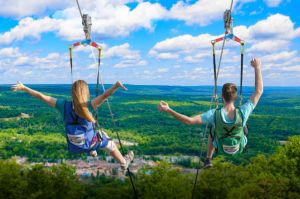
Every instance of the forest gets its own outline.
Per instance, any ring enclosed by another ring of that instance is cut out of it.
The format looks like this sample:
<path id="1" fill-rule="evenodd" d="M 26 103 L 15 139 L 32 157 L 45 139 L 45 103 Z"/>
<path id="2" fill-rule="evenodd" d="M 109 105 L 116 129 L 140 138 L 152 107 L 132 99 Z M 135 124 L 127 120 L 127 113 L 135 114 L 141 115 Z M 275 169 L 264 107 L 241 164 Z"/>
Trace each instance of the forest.
<path id="1" fill-rule="evenodd" d="M 61 116 L 58 111 L 22 92 L 11 92 L 9 85 L 0 85 L 0 198 L 134 198 L 129 179 L 122 180 L 102 175 L 84 179 L 79 178 L 75 173 L 75 167 L 63 164 L 47 168 L 41 164 L 32 165 L 26 164 L 21 165 L 16 163 L 15 156 L 27 157 L 30 162 L 58 162 L 67 159 L 86 159 L 86 154 L 76 155 L 68 152 L 64 133 L 64 125 Z M 200 171 L 195 194 L 197 198 L 300 198 L 300 143 L 299 130 L 300 88 L 267 87 L 259 103 L 248 121 L 249 129 L 249 146 L 247 152 L 233 157 L 215 157 L 213 161 L 214 167 Z M 121 139 L 135 142 L 139 145 L 125 148 L 133 150 L 137 157 L 147 155 L 155 160 L 156 155 L 166 155 L 198 157 L 205 158 L 206 151 L 207 133 L 204 126 L 191 126 L 183 125 L 166 114 L 158 112 L 157 105 L 160 100 L 168 101 L 172 108 L 187 115 L 196 115 L 209 110 L 212 87 L 208 86 L 191 87 L 169 86 L 141 86 L 127 85 L 129 91 L 119 91 L 109 99 L 116 119 L 116 128 L 112 124 L 107 106 L 103 104 L 99 109 L 99 122 L 101 126 L 112 138 L 116 138 L 115 131 L 119 132 Z M 200 168 L 200 165 L 190 160 L 184 160 L 174 165 L 163 161 L 158 161 L 158 166 L 141 168 L 134 176 L 134 181 L 139 198 L 191 198 L 194 179 L 194 174 L 181 172 L 181 168 Z M 57 98 L 70 99 L 70 85 L 28 85 L 32 88 Z M 253 91 L 253 87 L 245 87 L 244 102 L 248 99 Z M 281 146 L 278 141 L 288 141 L 287 145 Z M 90 85 L 92 97 L 95 89 L 95 85 Z M 103 151 L 100 155 L 105 156 Z"/>
<path id="2" fill-rule="evenodd" d="M 113 138 L 117 138 L 115 132 L 119 132 L 121 139 L 137 142 L 137 146 L 130 147 L 138 155 L 187 155 L 194 156 L 205 155 L 206 151 L 207 133 L 204 126 L 188 126 L 180 123 L 164 113 L 160 113 L 157 109 L 157 104 L 162 100 L 169 102 L 170 106 L 178 112 L 188 115 L 194 115 L 202 113 L 209 109 L 212 90 L 210 86 L 189 87 L 173 86 L 142 86 L 128 85 L 128 91 L 119 91 L 109 98 L 117 125 L 115 128 L 112 124 L 107 105 L 103 104 L 98 110 L 100 126 Z M 22 92 L 11 92 L 9 85 L 0 85 L 0 159 L 6 159 L 16 155 L 28 157 L 30 161 L 49 162 L 55 162 L 60 159 L 70 159 L 83 158 L 87 155 L 76 155 L 68 153 L 64 134 L 64 125 L 61 116 L 58 111 Z M 245 163 L 258 154 L 272 154 L 278 146 L 278 141 L 285 140 L 290 136 L 299 134 L 300 125 L 299 121 L 300 99 L 300 89 L 296 87 L 267 87 L 259 103 L 248 121 L 249 129 L 249 146 L 246 153 L 229 159 L 236 163 Z M 68 99 L 70 95 L 70 85 L 28 85 L 32 88 L 54 97 Z M 244 87 L 244 102 L 248 100 L 253 91 L 254 87 Z M 95 85 L 89 85 L 92 96 L 95 92 Z M 19 118 L 21 113 L 29 114 L 29 118 Z M 106 85 L 107 89 L 111 85 Z"/>
<path id="3" fill-rule="evenodd" d="M 219 157 L 214 160 L 214 167 L 209 169 L 201 170 L 195 193 L 196 198 L 238 198 L 273 199 L 281 198 L 296 199 L 300 198 L 300 136 L 294 136 L 289 138 L 288 143 L 283 147 L 278 148 L 274 154 L 267 156 L 263 155 L 259 155 L 251 159 L 247 165 L 235 165 Z M 81 180 L 76 176 L 74 168 L 62 164 L 54 167 L 46 168 L 41 165 L 36 165 L 29 169 L 28 167 L 19 165 L 13 160 L 0 160 L 0 198 L 12 199 L 27 198 L 74 198 L 78 199 L 83 198 L 135 198 L 128 180 L 122 181 L 115 179 L 102 176 L 92 177 L 91 179 Z M 138 198 L 152 199 L 153 198 L 163 199 L 167 198 L 182 199 L 191 198 L 191 193 L 194 177 L 190 174 L 181 174 L 179 170 L 162 161 L 157 167 L 140 170 L 138 174 L 134 177 Z"/>

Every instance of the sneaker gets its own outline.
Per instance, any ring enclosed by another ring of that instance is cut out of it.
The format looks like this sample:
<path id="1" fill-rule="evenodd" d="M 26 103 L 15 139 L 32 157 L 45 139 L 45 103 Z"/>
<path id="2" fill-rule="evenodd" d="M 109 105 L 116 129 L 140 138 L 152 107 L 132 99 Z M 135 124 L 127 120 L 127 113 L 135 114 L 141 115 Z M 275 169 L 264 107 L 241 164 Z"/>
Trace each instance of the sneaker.
<path id="1" fill-rule="evenodd" d="M 202 167 L 207 168 L 209 168 L 213 166 L 212 162 L 211 161 L 212 159 L 207 157 L 204 161 L 204 166 Z"/>
<path id="2" fill-rule="evenodd" d="M 121 167 L 124 172 L 125 171 L 126 171 L 130 164 L 133 160 L 134 159 L 134 155 L 133 151 L 129 151 L 127 155 L 126 154 L 124 158 L 126 162 L 127 163 L 121 164 Z"/>
<path id="3" fill-rule="evenodd" d="M 97 151 L 95 150 L 91 151 L 90 150 L 90 155 L 93 157 L 97 157 Z"/>

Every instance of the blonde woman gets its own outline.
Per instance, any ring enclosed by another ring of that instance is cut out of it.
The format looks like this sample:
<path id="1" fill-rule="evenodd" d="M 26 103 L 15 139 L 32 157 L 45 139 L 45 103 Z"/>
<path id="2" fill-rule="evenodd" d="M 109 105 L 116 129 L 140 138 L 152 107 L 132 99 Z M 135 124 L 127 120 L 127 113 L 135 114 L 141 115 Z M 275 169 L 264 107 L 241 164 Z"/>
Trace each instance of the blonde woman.
<path id="1" fill-rule="evenodd" d="M 99 106 L 119 88 L 126 90 L 128 89 L 119 81 L 114 84 L 111 88 L 107 90 L 101 95 L 91 100 L 88 85 L 84 80 L 78 80 L 72 84 L 72 102 L 64 99 L 59 99 L 45 95 L 26 86 L 20 82 L 12 86 L 12 91 L 24 91 L 33 96 L 45 102 L 50 106 L 59 110 L 63 117 L 65 125 L 66 135 L 69 151 L 75 153 L 88 153 L 93 156 L 97 156 L 96 150 L 100 148 L 104 149 L 110 153 L 120 164 L 122 169 L 126 170 L 133 159 L 134 154 L 131 150 L 124 158 L 113 141 L 104 132 L 95 130 L 95 125 L 96 121 L 91 112 L 92 111 L 96 111 Z"/>

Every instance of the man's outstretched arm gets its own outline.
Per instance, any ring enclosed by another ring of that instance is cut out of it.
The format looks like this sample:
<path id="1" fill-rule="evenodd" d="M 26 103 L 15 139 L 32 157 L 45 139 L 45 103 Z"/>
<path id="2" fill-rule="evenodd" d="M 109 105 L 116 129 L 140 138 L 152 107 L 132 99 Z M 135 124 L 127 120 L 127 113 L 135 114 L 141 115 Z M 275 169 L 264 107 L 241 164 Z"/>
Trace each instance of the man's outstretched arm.
<path id="1" fill-rule="evenodd" d="M 252 102 L 253 102 L 254 106 L 256 106 L 260 98 L 263 93 L 263 82 L 261 70 L 261 61 L 258 59 L 255 58 L 251 60 L 251 64 L 255 71 L 255 91 L 251 98 Z"/>
<path id="2" fill-rule="evenodd" d="M 200 115 L 199 115 L 192 117 L 187 116 L 179 113 L 169 107 L 168 103 L 161 101 L 158 106 L 159 111 L 164 112 L 166 112 L 173 116 L 174 118 L 183 123 L 190 125 L 198 124 L 202 124 L 202 120 Z"/>

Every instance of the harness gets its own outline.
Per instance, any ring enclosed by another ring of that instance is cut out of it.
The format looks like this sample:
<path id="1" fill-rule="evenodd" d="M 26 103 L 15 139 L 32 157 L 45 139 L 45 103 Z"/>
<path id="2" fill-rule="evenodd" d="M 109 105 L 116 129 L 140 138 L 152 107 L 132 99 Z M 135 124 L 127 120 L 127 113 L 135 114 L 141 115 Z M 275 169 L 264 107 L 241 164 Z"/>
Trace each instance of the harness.
<path id="1" fill-rule="evenodd" d="M 240 65 L 241 63 L 240 78 L 240 87 L 239 91 L 240 91 L 239 95 L 240 99 L 239 104 L 241 107 L 243 97 L 242 97 L 243 75 L 243 70 L 244 48 L 244 41 L 240 39 L 240 38 L 233 34 L 233 19 L 231 15 L 232 10 L 233 6 L 233 0 L 231 0 L 230 9 L 225 11 L 224 14 L 224 25 L 225 31 L 224 36 L 211 41 L 213 53 L 213 60 L 214 80 L 214 84 L 213 95 L 211 99 L 210 106 L 210 110 L 212 109 L 213 103 L 214 101 L 216 105 L 217 110 L 219 106 L 217 91 L 218 87 L 218 82 L 219 73 L 225 45 L 226 40 L 232 40 L 240 44 L 241 48 L 241 60 Z M 218 67 L 217 66 L 216 61 L 215 44 L 222 41 L 222 45 L 221 52 L 219 60 Z M 192 195 L 192 199 L 195 197 L 195 193 L 197 181 L 199 173 L 199 168 L 197 168 L 197 169 L 193 186 Z M 201 159 L 203 152 L 202 148 L 205 148 L 205 143 L 203 138 L 202 144 L 200 149 L 200 152 L 199 165 L 202 163 Z M 209 125 L 207 123 L 204 134 L 204 138 L 206 137 Z M 232 129 L 233 132 L 236 129 Z M 230 132 L 231 128 L 230 130 L 229 128 L 229 134 Z"/>
<path id="2" fill-rule="evenodd" d="M 72 102 L 65 101 L 64 106 L 64 118 L 66 134 L 66 137 L 68 145 L 68 150 L 73 153 L 88 153 L 91 151 L 96 150 L 100 147 L 101 148 L 103 148 L 108 144 L 109 138 L 105 137 L 107 136 L 100 135 L 96 132 L 95 125 L 94 123 L 90 122 L 85 119 L 78 116 L 74 111 Z"/>
<path id="3" fill-rule="evenodd" d="M 97 64 L 98 62 L 97 73 L 96 96 L 97 97 L 99 93 L 99 84 L 101 80 L 101 82 L 102 88 L 105 93 L 105 89 L 104 84 L 102 78 L 100 78 L 100 71 L 101 53 L 102 49 L 100 45 L 99 45 L 91 39 L 91 28 L 92 24 L 90 16 L 86 14 L 82 14 L 80 6 L 78 0 L 76 0 L 76 1 L 80 15 L 82 20 L 83 30 L 85 34 L 86 39 L 83 41 L 74 43 L 74 44 L 69 47 L 70 58 L 71 74 L 71 78 L 73 83 L 73 73 L 72 50 L 73 48 L 81 45 L 85 46 L 89 46 L 97 49 L 98 51 L 98 57 Z M 117 137 L 119 142 L 122 154 L 126 153 L 125 152 L 118 131 L 116 131 L 114 129 L 117 125 L 108 99 L 106 99 L 106 101 L 109 111 L 114 128 L 113 129 L 113 133 L 116 132 Z M 138 197 L 133 180 L 129 167 L 127 169 L 130 180 L 135 198 L 137 199 Z M 100 124 L 99 126 L 98 119 L 98 113 L 96 110 L 94 117 L 96 121 L 96 128 L 100 129 Z M 96 58 L 94 52 L 91 47 L 91 50 L 93 57 L 96 63 Z M 100 130 L 100 134 L 105 134 Z"/>
<path id="4" fill-rule="evenodd" d="M 216 151 L 218 153 L 219 153 L 232 155 L 243 152 L 245 147 L 245 143 L 243 141 L 245 135 L 243 125 L 243 119 L 242 114 L 239 108 L 235 108 L 235 119 L 233 123 L 226 123 L 223 118 L 221 108 L 217 108 L 215 113 L 214 116 L 215 126 L 210 129 L 210 133 L 211 133 L 213 140 L 214 138 L 217 144 Z"/>

